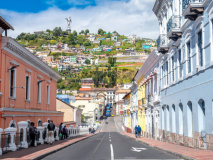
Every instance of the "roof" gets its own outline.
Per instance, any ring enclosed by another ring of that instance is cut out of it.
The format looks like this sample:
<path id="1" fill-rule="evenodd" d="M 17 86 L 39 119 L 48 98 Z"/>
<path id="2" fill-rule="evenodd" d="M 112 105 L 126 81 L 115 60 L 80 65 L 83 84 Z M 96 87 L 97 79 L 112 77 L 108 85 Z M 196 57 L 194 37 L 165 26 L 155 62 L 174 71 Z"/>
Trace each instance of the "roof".
<path id="1" fill-rule="evenodd" d="M 131 91 L 132 90 L 126 89 L 127 90 L 123 89 L 119 89 L 121 90 L 117 90 L 116 93 L 116 94 L 121 93 L 127 93 Z"/>
<path id="2" fill-rule="evenodd" d="M 121 99 L 125 99 L 130 93 L 131 95 L 131 92 L 129 92 Z"/>
<path id="3" fill-rule="evenodd" d="M 92 100 L 94 98 L 92 97 L 76 97 L 76 100 Z"/>
<path id="4" fill-rule="evenodd" d="M 73 106 L 58 98 L 55 98 L 58 100 L 62 102 L 72 108 L 74 109 L 77 108 Z"/>
<path id="5" fill-rule="evenodd" d="M 91 91 L 93 89 L 89 88 L 80 88 L 79 91 Z"/>
<path id="6" fill-rule="evenodd" d="M 12 29 L 10 30 L 14 30 L 14 28 L 5 20 L 0 16 L 0 27 L 5 30 Z"/>
<path id="7" fill-rule="evenodd" d="M 116 88 L 93 88 L 93 91 L 116 91 L 118 89 Z"/>
<path id="8" fill-rule="evenodd" d="M 93 78 L 86 78 L 84 79 L 80 79 L 83 80 L 93 80 Z"/>

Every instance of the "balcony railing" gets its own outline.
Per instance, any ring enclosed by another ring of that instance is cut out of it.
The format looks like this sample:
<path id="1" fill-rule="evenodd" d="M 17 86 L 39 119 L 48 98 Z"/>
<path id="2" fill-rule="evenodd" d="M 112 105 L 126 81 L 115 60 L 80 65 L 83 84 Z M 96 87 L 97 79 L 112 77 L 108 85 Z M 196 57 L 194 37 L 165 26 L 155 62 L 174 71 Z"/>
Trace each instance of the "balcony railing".
<path id="1" fill-rule="evenodd" d="M 163 34 L 159 35 L 159 36 L 157 40 L 157 48 L 159 48 L 159 47 L 167 44 L 167 38 L 166 34 Z"/>
<path id="2" fill-rule="evenodd" d="M 181 17 L 179 16 L 173 15 L 175 16 L 172 16 L 169 20 L 167 24 L 167 33 L 170 32 L 171 29 L 179 29 L 181 26 Z"/>
<path id="3" fill-rule="evenodd" d="M 148 102 L 152 102 L 153 100 L 153 95 L 148 95 Z"/>
<path id="4" fill-rule="evenodd" d="M 188 7 L 191 2 L 203 2 L 203 0 L 183 0 L 182 2 L 182 6 L 183 10 L 184 10 Z"/>
<path id="5" fill-rule="evenodd" d="M 147 103 L 147 99 L 146 98 L 142 98 L 142 105 L 145 105 Z"/>
<path id="6" fill-rule="evenodd" d="M 158 37 L 157 42 L 157 46 L 158 52 L 162 53 L 163 54 L 167 53 L 168 52 L 168 48 L 167 41 L 168 39 L 166 34 L 162 34 Z"/>

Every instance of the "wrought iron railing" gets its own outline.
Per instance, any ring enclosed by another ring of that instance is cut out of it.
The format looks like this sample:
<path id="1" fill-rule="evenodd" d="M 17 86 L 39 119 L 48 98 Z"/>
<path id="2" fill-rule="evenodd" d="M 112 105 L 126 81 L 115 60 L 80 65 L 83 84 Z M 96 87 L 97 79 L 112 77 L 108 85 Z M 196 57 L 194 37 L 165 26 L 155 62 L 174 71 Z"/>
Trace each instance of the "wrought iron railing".
<path id="1" fill-rule="evenodd" d="M 148 95 L 148 102 L 152 102 L 153 100 L 153 95 Z"/>
<path id="2" fill-rule="evenodd" d="M 169 30 L 176 28 L 180 28 L 181 26 L 181 17 L 176 15 L 172 16 L 171 17 L 167 23 L 167 33 L 171 31 Z"/>
<path id="3" fill-rule="evenodd" d="M 7 152 L 7 150 L 9 147 L 9 143 L 10 139 L 9 141 L 10 135 L 9 133 L 6 134 L 2 134 L 1 137 L 1 147 L 3 150 L 3 152 Z"/>
<path id="4" fill-rule="evenodd" d="M 167 38 L 166 34 L 163 34 L 159 35 L 159 36 L 157 40 L 157 48 L 159 48 L 159 47 L 167 44 Z"/>
<path id="5" fill-rule="evenodd" d="M 182 9 L 184 10 L 188 7 L 191 2 L 203 2 L 203 0 L 182 0 Z"/>

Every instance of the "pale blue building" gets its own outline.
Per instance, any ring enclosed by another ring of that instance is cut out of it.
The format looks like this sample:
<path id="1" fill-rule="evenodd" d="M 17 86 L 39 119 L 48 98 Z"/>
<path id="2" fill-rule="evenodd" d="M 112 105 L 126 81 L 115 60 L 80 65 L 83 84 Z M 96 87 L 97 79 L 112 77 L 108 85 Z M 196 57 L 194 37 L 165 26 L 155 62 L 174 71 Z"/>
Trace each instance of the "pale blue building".
<path id="1" fill-rule="evenodd" d="M 164 55 L 160 63 L 160 86 L 161 108 L 161 120 L 160 139 L 162 140 L 174 142 L 196 148 L 209 149 L 213 149 L 212 138 L 213 140 L 213 0 L 156 0 L 153 10 L 158 19 L 160 27 L 160 35 L 157 41 L 158 48 L 158 52 Z"/>

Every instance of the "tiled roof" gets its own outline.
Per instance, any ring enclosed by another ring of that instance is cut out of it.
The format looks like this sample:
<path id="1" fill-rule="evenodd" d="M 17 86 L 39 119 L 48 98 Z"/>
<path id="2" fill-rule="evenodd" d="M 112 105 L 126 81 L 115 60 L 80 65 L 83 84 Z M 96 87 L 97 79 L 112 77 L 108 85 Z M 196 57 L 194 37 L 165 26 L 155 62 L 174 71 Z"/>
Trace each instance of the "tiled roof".
<path id="1" fill-rule="evenodd" d="M 80 88 L 79 91 L 91 91 L 91 88 Z"/>

